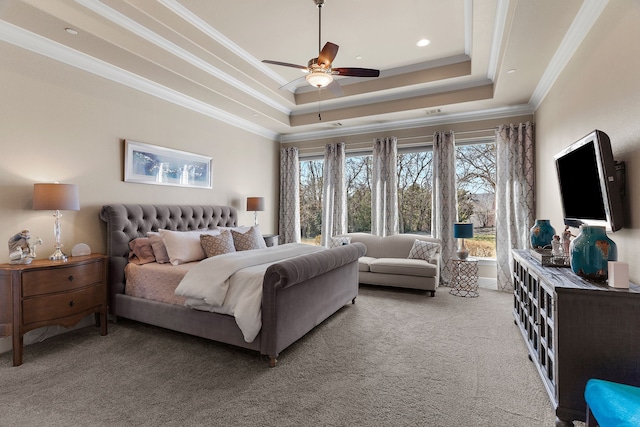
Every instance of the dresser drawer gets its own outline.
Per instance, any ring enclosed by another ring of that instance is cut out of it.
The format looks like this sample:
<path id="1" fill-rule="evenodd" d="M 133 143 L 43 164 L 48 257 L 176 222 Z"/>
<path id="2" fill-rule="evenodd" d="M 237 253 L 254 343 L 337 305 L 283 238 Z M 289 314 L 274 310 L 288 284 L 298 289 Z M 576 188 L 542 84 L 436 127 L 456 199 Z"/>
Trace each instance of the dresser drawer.
<path id="1" fill-rule="evenodd" d="M 49 269 L 27 271 L 23 273 L 22 282 L 22 289 L 23 297 L 27 297 L 81 288 L 102 281 L 102 261 L 95 262 Z"/>
<path id="2" fill-rule="evenodd" d="M 105 298 L 105 285 L 101 283 L 84 288 L 71 291 L 34 297 L 23 300 L 23 324 L 27 325 L 38 322 L 49 321 L 79 314 L 104 304 Z"/>

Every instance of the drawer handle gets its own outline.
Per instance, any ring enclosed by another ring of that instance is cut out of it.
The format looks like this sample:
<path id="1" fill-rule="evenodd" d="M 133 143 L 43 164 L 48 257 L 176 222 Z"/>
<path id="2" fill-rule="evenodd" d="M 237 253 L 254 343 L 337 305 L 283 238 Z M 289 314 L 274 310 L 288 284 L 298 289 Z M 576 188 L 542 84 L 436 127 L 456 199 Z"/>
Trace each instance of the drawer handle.
<path id="1" fill-rule="evenodd" d="M 71 282 L 75 279 L 73 275 L 70 275 L 68 278 L 69 281 Z"/>
<path id="2" fill-rule="evenodd" d="M 76 304 L 75 303 L 72 299 L 69 303 L 69 306 L 72 307 Z"/>

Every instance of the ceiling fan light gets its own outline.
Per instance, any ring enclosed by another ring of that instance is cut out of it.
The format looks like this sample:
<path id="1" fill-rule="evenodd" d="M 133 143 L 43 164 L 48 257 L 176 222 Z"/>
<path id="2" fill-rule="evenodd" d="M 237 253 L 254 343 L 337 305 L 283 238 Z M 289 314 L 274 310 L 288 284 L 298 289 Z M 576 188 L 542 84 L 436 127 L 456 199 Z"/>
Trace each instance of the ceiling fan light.
<path id="1" fill-rule="evenodd" d="M 320 71 L 316 71 L 307 75 L 305 78 L 309 84 L 315 87 L 322 88 L 328 86 L 333 80 L 333 76 L 324 72 Z"/>

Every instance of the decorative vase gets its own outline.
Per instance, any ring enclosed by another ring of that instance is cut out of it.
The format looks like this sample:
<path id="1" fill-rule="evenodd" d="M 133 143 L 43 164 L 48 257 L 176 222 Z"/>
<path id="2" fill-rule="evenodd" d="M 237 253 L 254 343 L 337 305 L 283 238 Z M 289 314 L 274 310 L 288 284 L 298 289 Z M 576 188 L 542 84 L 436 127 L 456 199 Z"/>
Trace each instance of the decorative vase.
<path id="1" fill-rule="evenodd" d="M 543 248 L 547 246 L 550 246 L 554 235 L 556 234 L 554 229 L 549 220 L 543 219 L 536 219 L 534 226 L 530 230 L 530 243 L 532 248 L 535 249 Z"/>
<path id="2" fill-rule="evenodd" d="M 617 245 L 606 234 L 605 227 L 595 226 L 583 226 L 580 227 L 580 232 L 576 238 L 571 241 L 570 250 L 570 264 L 573 272 L 578 275 L 588 280 L 599 281 L 606 281 L 608 278 L 608 261 L 617 261 Z"/>

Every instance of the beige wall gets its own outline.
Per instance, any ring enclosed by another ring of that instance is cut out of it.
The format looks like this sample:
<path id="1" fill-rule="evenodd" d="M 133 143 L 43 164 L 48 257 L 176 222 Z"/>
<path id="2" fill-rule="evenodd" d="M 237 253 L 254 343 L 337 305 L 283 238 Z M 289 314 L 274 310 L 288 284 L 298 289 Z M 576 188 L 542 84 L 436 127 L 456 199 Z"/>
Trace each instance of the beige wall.
<path id="1" fill-rule="evenodd" d="M 240 210 L 240 221 L 245 224 L 253 224 L 253 213 L 245 212 L 247 196 L 265 196 L 267 210 L 258 214 L 263 233 L 277 233 L 279 145 L 275 142 L 93 75 L 5 44 L 0 44 L 0 83 L 2 95 L 0 105 L 0 141 L 2 148 L 0 159 L 0 242 L 5 242 L 16 232 L 26 228 L 46 242 L 38 251 L 41 258 L 52 252 L 53 236 L 53 212 L 32 211 L 32 188 L 34 182 L 53 182 L 76 183 L 79 187 L 81 210 L 77 212 L 63 212 L 62 237 L 67 252 L 78 242 L 88 243 L 95 252 L 105 251 L 103 231 L 104 227 L 98 216 L 100 207 L 107 203 L 221 204 L 234 206 Z M 178 187 L 128 183 L 123 182 L 123 142 L 125 138 L 213 157 L 213 189 L 189 189 Z M 8 251 L 0 249 L 0 262 L 8 262 Z"/>
<path id="2" fill-rule="evenodd" d="M 626 163 L 626 220 L 625 228 L 609 235 L 618 245 L 618 260 L 629 263 L 631 281 L 640 284 L 640 264 L 636 262 L 640 251 L 640 46 L 640 1 L 610 1 L 592 29 L 536 112 L 536 155 L 537 171 L 536 176 L 537 218 L 550 218 L 556 230 L 564 226 L 559 191 L 554 168 L 553 156 L 563 148 L 595 129 L 600 129 L 609 135 L 615 159 Z"/>
<path id="3" fill-rule="evenodd" d="M 0 187 L 0 242 L 5 242 L 18 231 L 27 229 L 44 240 L 44 245 L 38 248 L 39 258 L 45 258 L 53 252 L 53 212 L 32 211 L 33 183 L 54 181 L 79 184 L 80 212 L 63 212 L 62 233 L 64 249 L 69 255 L 74 244 L 85 241 L 95 253 L 105 251 L 104 225 L 98 218 L 100 207 L 107 203 L 221 204 L 234 206 L 239 209 L 241 223 L 253 224 L 253 212 L 245 212 L 247 196 L 265 196 L 267 209 L 258 215 L 263 233 L 277 233 L 279 185 L 279 144 L 275 142 L 65 65 L 5 44 L 0 43 Z M 123 182 L 123 142 L 125 138 L 161 146 L 184 150 L 213 157 L 213 189 L 195 189 L 127 183 Z M 24 340 L 28 344 L 65 331 L 62 327 L 53 326 L 28 332 Z M 0 243 L 0 263 L 9 262 L 7 243 Z M 0 353 L 11 349 L 11 337 L 0 338 Z M 79 326 L 88 324 L 91 316 L 82 321 Z"/>

